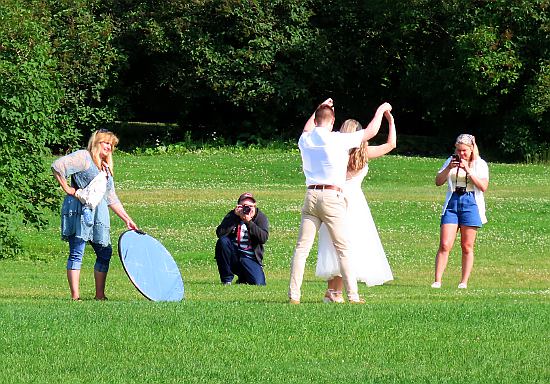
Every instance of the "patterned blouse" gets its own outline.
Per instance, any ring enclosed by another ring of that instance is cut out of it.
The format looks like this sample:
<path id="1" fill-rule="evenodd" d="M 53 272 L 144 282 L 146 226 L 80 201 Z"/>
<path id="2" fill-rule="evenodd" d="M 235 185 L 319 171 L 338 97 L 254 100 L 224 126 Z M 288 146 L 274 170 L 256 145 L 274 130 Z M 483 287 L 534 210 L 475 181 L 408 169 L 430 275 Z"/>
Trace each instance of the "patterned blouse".
<path id="1" fill-rule="evenodd" d="M 78 199 L 74 196 L 66 195 L 63 202 L 61 210 L 61 238 L 67 242 L 69 237 L 74 236 L 104 246 L 110 245 L 110 220 L 108 206 L 120 203 L 115 191 L 113 176 L 108 178 L 106 193 L 97 207 L 93 210 L 94 222 L 93 226 L 87 226 L 82 217 L 82 205 Z M 71 177 L 71 185 L 76 188 L 84 188 L 98 175 L 99 171 L 98 167 L 94 163 L 90 154 L 87 150 L 79 150 L 68 155 L 62 157 L 53 162 L 52 169 L 61 175 L 66 178 Z"/>

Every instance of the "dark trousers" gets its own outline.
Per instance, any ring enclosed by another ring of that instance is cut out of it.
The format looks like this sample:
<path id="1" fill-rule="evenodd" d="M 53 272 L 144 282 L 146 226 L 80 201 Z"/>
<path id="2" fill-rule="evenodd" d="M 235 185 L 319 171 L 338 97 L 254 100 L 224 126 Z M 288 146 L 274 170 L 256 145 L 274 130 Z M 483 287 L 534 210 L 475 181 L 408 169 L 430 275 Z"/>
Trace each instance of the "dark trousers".
<path id="1" fill-rule="evenodd" d="M 236 274 L 238 277 L 238 283 L 257 285 L 266 285 L 265 276 L 261 265 L 254 259 L 242 255 L 241 251 L 235 246 L 230 238 L 226 236 L 221 236 L 216 243 L 215 255 L 221 282 L 226 283 L 231 282 Z"/>

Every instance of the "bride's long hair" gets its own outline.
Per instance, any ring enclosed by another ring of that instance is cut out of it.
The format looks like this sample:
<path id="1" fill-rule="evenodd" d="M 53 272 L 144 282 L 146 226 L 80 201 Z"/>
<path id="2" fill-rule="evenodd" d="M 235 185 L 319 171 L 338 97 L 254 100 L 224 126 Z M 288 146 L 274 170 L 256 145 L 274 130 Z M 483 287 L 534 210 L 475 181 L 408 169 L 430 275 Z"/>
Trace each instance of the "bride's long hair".
<path id="1" fill-rule="evenodd" d="M 360 147 L 351 149 L 349 153 L 349 158 L 348 162 L 347 171 L 349 175 L 353 175 L 363 169 L 368 161 L 368 142 L 362 142 Z M 346 119 L 340 128 L 340 133 L 349 133 L 358 131 L 363 129 L 362 128 L 361 124 L 357 121 L 353 119 Z"/>

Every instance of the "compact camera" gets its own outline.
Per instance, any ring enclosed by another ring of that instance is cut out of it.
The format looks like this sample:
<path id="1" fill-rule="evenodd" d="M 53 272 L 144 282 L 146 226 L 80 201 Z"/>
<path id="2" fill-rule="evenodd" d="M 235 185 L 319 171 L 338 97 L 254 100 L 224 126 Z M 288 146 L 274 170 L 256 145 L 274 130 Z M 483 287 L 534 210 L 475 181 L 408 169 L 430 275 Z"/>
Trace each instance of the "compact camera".
<path id="1" fill-rule="evenodd" d="M 243 214 L 248 215 L 251 211 L 251 207 L 247 205 L 243 205 L 242 208 L 242 212 Z"/>
<path id="2" fill-rule="evenodd" d="M 455 186 L 455 193 L 459 194 L 457 195 L 462 195 L 466 193 L 466 187 L 461 186 L 457 186 L 456 188 Z"/>
<path id="3" fill-rule="evenodd" d="M 460 156 L 457 154 L 452 154 L 451 159 L 452 157 L 451 161 L 454 162 L 460 162 Z"/>

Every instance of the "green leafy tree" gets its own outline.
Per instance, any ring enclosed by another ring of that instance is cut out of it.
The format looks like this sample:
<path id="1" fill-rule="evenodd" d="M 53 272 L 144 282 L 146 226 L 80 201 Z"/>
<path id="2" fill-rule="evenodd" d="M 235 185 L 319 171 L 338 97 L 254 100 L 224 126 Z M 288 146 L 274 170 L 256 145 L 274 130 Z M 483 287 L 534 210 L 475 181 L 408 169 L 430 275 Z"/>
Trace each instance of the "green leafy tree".
<path id="1" fill-rule="evenodd" d="M 550 146 L 548 68 L 550 57 L 549 23 L 550 19 L 550 4 L 547 0 L 481 1 L 453 0 L 423 0 L 364 2 L 341 0 L 337 1 L 316 1 L 316 15 L 312 20 L 318 30 L 320 45 L 331 48 L 324 51 L 325 61 L 319 61 L 323 73 L 332 73 L 334 80 L 328 84 L 338 100 L 343 99 L 351 115 L 360 117 L 365 105 L 373 105 L 377 98 L 393 101 L 399 119 L 401 132 L 436 135 L 448 140 L 462 130 L 480 134 L 480 142 L 506 153 L 506 158 L 522 159 L 547 151 Z"/>
<path id="2" fill-rule="evenodd" d="M 388 66 L 392 71 L 391 88 L 395 90 L 395 98 L 402 105 L 412 106 L 416 115 L 420 117 L 421 126 L 431 125 L 435 134 L 444 136 L 467 130 L 481 135 L 481 140 L 506 153 L 508 158 L 522 159 L 547 150 L 550 146 L 549 114 L 550 110 L 547 101 L 550 96 L 547 66 L 550 59 L 550 39 L 548 39 L 550 16 L 548 1 L 504 0 L 487 1 L 441 0 L 436 2 L 424 0 L 411 0 L 387 5 L 391 11 L 385 20 L 393 28 L 382 28 L 389 57 L 394 58 Z"/>
<path id="3" fill-rule="evenodd" d="M 121 59 L 120 53 L 112 44 L 116 31 L 113 21 L 109 14 L 99 11 L 99 0 L 47 0 L 49 17 L 43 20 L 49 29 L 52 53 L 57 62 L 57 71 L 63 91 L 63 95 L 58 115 L 63 117 L 64 124 L 58 127 L 51 146 L 62 149 L 78 146 L 82 137 L 86 138 L 91 131 L 101 128 L 107 123 L 112 122 L 116 117 L 114 105 L 104 91 L 116 78 L 116 69 Z"/>
<path id="4" fill-rule="evenodd" d="M 47 1 L 31 0 L 7 0 L 0 3 L 0 144 L 0 257 L 12 256 L 20 251 L 20 242 L 17 234 L 20 227 L 24 225 L 40 228 L 45 224 L 44 212 L 56 206 L 56 188 L 45 160 L 50 148 L 63 151 L 79 145 L 82 134 L 97 128 L 114 117 L 112 109 L 103 92 L 112 78 L 111 70 L 120 57 L 117 50 L 110 43 L 113 36 L 113 24 L 109 17 L 97 13 L 96 1 L 78 0 Z"/>
<path id="5" fill-rule="evenodd" d="M 306 112 L 323 97 L 331 96 L 336 100 L 340 117 L 356 117 L 364 122 L 379 102 L 390 99 L 398 115 L 401 132 L 436 136 L 448 140 L 461 131 L 468 131 L 481 136 L 481 142 L 505 153 L 506 158 L 524 159 L 549 150 L 549 29 L 549 0 L 436 0 L 373 1 L 337 0 L 231 0 L 157 1 L 102 0 L 103 10 L 112 12 L 120 28 L 117 44 L 127 57 L 118 86 L 111 88 L 126 118 L 162 121 L 179 121 L 185 128 L 194 127 L 198 137 L 207 137 L 215 132 L 229 138 L 271 137 L 281 133 L 284 127 L 291 127 L 285 133 L 295 138 Z"/>
<path id="6" fill-rule="evenodd" d="M 206 135 L 216 132 L 232 139 L 240 134 L 249 138 L 253 135 L 270 136 L 299 111 L 303 113 L 305 103 L 309 109 L 309 73 L 316 64 L 307 62 L 307 52 L 315 37 L 308 23 L 311 12 L 307 1 L 264 0 L 248 1 L 222 0 L 204 0 L 191 2 L 173 1 L 158 2 L 152 1 L 127 2 L 113 1 L 106 3 L 106 8 L 113 10 L 121 25 L 120 47 L 128 54 L 128 65 L 122 73 L 119 91 L 120 98 L 135 104 L 127 113 L 129 118 L 162 119 L 171 118 L 185 125 L 206 128 L 199 134 Z"/>
<path id="7" fill-rule="evenodd" d="M 53 139 L 52 135 L 59 120 L 56 114 L 59 109 L 63 95 L 59 86 L 59 78 L 56 72 L 57 64 L 53 57 L 48 31 L 41 23 L 44 9 L 37 7 L 29 8 L 25 2 L 18 0 L 5 0 L 0 5 L 0 35 L 2 39 L 0 46 L 0 258 L 13 256 L 20 251 L 20 241 L 17 233 L 21 225 L 29 225 L 41 228 L 45 223 L 43 214 L 46 209 L 52 208 L 55 202 L 54 196 L 56 191 L 44 164 L 44 155 L 48 152 L 46 145 Z"/>

